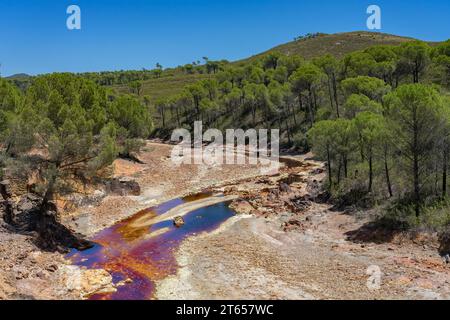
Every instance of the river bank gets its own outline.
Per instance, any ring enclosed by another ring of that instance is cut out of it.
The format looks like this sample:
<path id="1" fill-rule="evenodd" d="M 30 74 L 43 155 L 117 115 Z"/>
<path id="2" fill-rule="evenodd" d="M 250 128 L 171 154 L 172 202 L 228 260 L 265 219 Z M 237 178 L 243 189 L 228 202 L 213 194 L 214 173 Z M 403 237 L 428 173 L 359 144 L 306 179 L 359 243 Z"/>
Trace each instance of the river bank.
<path id="1" fill-rule="evenodd" d="M 172 146 L 148 141 L 139 156 L 141 163 L 124 160 L 116 160 L 112 168 L 114 177 L 132 179 L 138 183 L 142 191 L 140 196 L 105 195 L 100 200 L 79 207 L 74 210 L 66 210 L 61 206 L 61 222 L 69 228 L 90 238 L 99 232 L 145 209 L 159 205 L 170 200 L 198 193 L 215 185 L 235 183 L 239 180 L 260 175 L 259 167 L 250 165 L 214 167 L 198 167 L 194 165 L 184 165 L 174 168 L 170 158 Z M 108 292 L 116 290 L 112 284 L 113 280 L 110 274 L 101 269 L 91 270 L 74 266 L 62 254 L 42 251 L 34 243 L 32 234 L 19 234 L 8 227 L 4 222 L 0 220 L 0 299 L 83 299 L 97 292 Z M 94 189 L 91 194 L 102 193 Z"/>
<path id="2" fill-rule="evenodd" d="M 305 164 L 302 168 L 290 170 L 289 174 L 299 173 L 298 180 L 287 188 L 281 181 L 286 181 L 286 175 L 256 182 L 251 179 L 247 182 L 239 185 L 232 193 L 240 193 L 245 200 L 237 203 L 234 209 L 243 214 L 231 219 L 214 232 L 189 238 L 180 247 L 176 255 L 180 268 L 177 275 L 161 280 L 158 284 L 156 297 L 162 299 L 370 299 L 450 299 L 450 269 L 438 254 L 438 244 L 429 239 L 423 243 L 417 240 L 398 237 L 385 242 L 355 241 L 349 236 L 370 221 L 369 213 L 355 214 L 333 210 L 329 204 L 323 203 L 314 194 L 314 186 L 324 178 L 322 164 L 302 158 Z M 280 198 L 302 198 L 302 209 L 296 212 L 284 204 L 270 201 L 270 194 L 281 185 Z"/>
<path id="3" fill-rule="evenodd" d="M 154 298 L 163 299 L 444 299 L 450 298 L 450 270 L 442 260 L 433 241 L 416 242 L 398 237 L 383 242 L 355 241 L 350 235 L 361 230 L 370 219 L 369 212 L 351 214 L 334 210 L 321 199 L 320 183 L 325 177 L 323 165 L 304 156 L 281 159 L 286 165 L 277 176 L 262 176 L 257 166 L 232 166 L 204 168 L 186 165 L 174 169 L 169 158 L 171 146 L 149 143 L 141 155 L 142 164 L 121 160 L 115 161 L 114 176 L 130 178 L 138 182 L 142 190 L 141 196 L 105 196 L 99 203 L 81 207 L 76 211 L 63 214 L 62 221 L 72 229 L 90 236 L 136 214 L 140 210 L 156 206 L 166 201 L 205 190 L 215 193 L 223 193 L 233 201 L 231 207 L 239 214 L 230 218 L 210 232 L 191 235 L 180 243 L 174 254 L 177 266 L 173 273 L 156 278 Z M 40 251 L 34 244 L 31 236 L 10 232 L 2 222 L 0 228 L 0 299 L 84 299 L 94 294 L 109 294 L 120 290 L 113 282 L 113 275 L 102 268 L 75 266 L 60 254 Z M 380 270 L 380 287 L 367 286 L 373 273 L 367 274 L 370 270 Z M 162 221 L 169 221 L 173 216 L 199 208 L 189 207 L 168 215 Z M 134 220 L 143 231 L 151 219 Z M 160 235 L 163 229 L 154 233 L 145 233 L 147 238 Z M 123 279 L 119 285 L 129 283 L 128 279 Z"/>

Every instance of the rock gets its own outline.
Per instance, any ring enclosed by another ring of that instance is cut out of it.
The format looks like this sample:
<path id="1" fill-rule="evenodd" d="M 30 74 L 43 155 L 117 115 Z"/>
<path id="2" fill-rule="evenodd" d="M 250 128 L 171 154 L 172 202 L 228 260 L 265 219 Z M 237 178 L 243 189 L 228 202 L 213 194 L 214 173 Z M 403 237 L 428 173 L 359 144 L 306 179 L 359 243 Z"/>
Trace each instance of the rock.
<path id="1" fill-rule="evenodd" d="M 45 271 L 42 270 L 36 273 L 36 277 L 40 279 L 46 279 L 48 275 Z"/>
<path id="2" fill-rule="evenodd" d="M 239 214 L 253 214 L 251 213 L 255 210 L 253 206 L 248 202 L 242 199 L 237 199 L 239 200 L 235 200 L 230 206 L 230 208 Z"/>
<path id="3" fill-rule="evenodd" d="M 101 269 L 83 269 L 76 266 L 66 266 L 61 272 L 61 276 L 69 291 L 75 291 L 79 294 L 81 298 L 86 298 L 93 294 L 108 293 L 116 292 L 117 290 L 113 284 L 112 276 L 105 270 Z"/>
<path id="4" fill-rule="evenodd" d="M 450 228 L 448 227 L 447 226 L 446 230 L 439 235 L 439 252 L 441 255 L 442 256 L 450 255 Z"/>
<path id="5" fill-rule="evenodd" d="M 39 207 L 41 203 L 41 198 L 33 194 L 29 193 L 22 196 L 16 204 L 6 201 L 5 206 L 6 214 L 8 217 L 7 222 L 14 226 L 19 230 L 24 231 L 35 231 L 39 216 Z"/>
<path id="6" fill-rule="evenodd" d="M 4 180 L 0 182 L 0 193 L 5 201 L 11 198 L 12 196 L 11 184 L 9 180 Z"/>
<path id="7" fill-rule="evenodd" d="M 178 216 L 179 217 L 175 217 L 173 220 L 175 227 L 179 228 L 183 226 L 185 223 L 184 219 L 182 217 Z"/>
<path id="8" fill-rule="evenodd" d="M 106 192 L 105 192 L 101 190 L 95 190 L 93 194 L 89 195 L 75 194 L 73 194 L 67 197 L 67 201 L 73 206 L 75 207 L 95 206 L 101 203 L 101 202 L 106 196 Z"/>
<path id="9" fill-rule="evenodd" d="M 284 232 L 288 232 L 296 230 L 301 230 L 303 227 L 302 223 L 300 220 L 296 219 L 290 219 L 290 220 L 284 223 L 283 222 L 282 228 Z"/>
<path id="10" fill-rule="evenodd" d="M 309 208 L 311 205 L 311 201 L 310 201 L 308 196 L 303 196 L 305 197 L 295 197 L 291 198 L 285 203 L 290 209 L 294 211 L 298 211 L 302 212 Z"/>
<path id="11" fill-rule="evenodd" d="M 139 184 L 134 180 L 130 178 L 115 178 L 108 182 L 106 186 L 107 192 L 122 196 L 132 195 L 135 196 L 139 196 L 141 193 L 141 189 Z"/>
<path id="12" fill-rule="evenodd" d="M 258 178 L 255 182 L 257 184 L 270 184 L 270 179 L 267 177 L 260 177 L 262 178 Z"/>
<path id="13" fill-rule="evenodd" d="M 15 266 L 13 269 L 13 271 L 15 275 L 16 280 L 18 280 L 25 279 L 29 277 L 29 272 L 26 267 L 19 266 Z"/>
<path id="14" fill-rule="evenodd" d="M 13 295 L 16 290 L 8 283 L 2 274 L 1 272 L 0 275 L 0 300 L 4 300 L 8 299 Z"/>
<path id="15" fill-rule="evenodd" d="M 52 272 L 56 272 L 58 270 L 58 266 L 54 264 L 49 266 L 46 268 L 47 271 Z"/>
<path id="16" fill-rule="evenodd" d="M 121 287 L 134 282 L 133 281 L 133 280 L 129 278 L 126 279 L 121 281 L 116 284 L 116 287 Z"/>
<path id="17" fill-rule="evenodd" d="M 286 193 L 291 192 L 291 189 L 289 185 L 283 182 L 281 182 L 279 186 L 281 192 L 285 192 Z"/>

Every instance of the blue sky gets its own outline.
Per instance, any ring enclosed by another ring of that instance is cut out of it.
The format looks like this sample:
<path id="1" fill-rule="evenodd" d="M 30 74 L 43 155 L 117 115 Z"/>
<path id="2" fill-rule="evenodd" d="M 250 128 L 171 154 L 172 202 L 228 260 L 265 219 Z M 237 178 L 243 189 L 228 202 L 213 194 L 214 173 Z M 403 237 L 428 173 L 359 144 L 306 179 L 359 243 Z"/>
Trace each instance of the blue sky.
<path id="1" fill-rule="evenodd" d="M 151 68 L 158 62 L 167 68 L 199 60 L 204 56 L 214 59 L 236 60 L 264 51 L 276 45 L 290 41 L 296 36 L 310 32 L 333 33 L 366 29 L 367 7 L 371 4 L 378 4 L 382 10 L 382 32 L 414 37 L 421 39 L 438 41 L 450 38 L 450 1 L 446 0 L 394 0 L 346 0 L 340 1 L 328 0 L 126 0 L 0 0 L 0 58 L 2 76 L 23 72 L 33 74 L 68 71 L 75 72 Z M 82 14 L 82 30 L 69 31 L 66 27 L 66 8 L 73 3 L 81 7 Z"/>

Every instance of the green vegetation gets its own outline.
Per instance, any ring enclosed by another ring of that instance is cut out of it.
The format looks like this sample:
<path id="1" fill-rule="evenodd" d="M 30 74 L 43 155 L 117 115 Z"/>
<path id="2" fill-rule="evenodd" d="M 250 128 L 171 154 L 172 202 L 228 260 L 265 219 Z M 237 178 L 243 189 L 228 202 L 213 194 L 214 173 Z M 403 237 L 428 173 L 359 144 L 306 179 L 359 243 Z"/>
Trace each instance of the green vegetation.
<path id="1" fill-rule="evenodd" d="M 202 120 L 204 128 L 279 128 L 281 132 L 281 141 L 284 148 L 295 148 L 305 152 L 312 147 L 318 157 L 328 163 L 328 181 L 329 189 L 335 198 L 347 204 L 372 205 L 376 203 L 413 203 L 415 215 L 418 219 L 429 203 L 446 197 L 448 192 L 448 92 L 449 75 L 448 52 L 449 41 L 433 47 L 423 42 L 409 41 L 396 46 L 381 45 L 349 53 L 339 59 L 329 54 L 308 61 L 299 56 L 272 52 L 244 63 L 223 65 L 220 71 L 207 78 L 188 85 L 178 94 L 157 99 L 154 105 L 155 115 L 160 120 L 154 134 L 167 139 L 174 128 L 181 127 L 192 129 L 194 120 Z M 311 41 L 323 36 L 317 36 L 305 41 Z"/>
<path id="2" fill-rule="evenodd" d="M 437 221 L 443 222 L 441 226 L 448 225 L 448 215 L 442 215 L 448 208 L 448 185 L 450 114 L 450 99 L 448 93 L 448 71 L 446 63 L 450 42 L 448 41 L 433 49 L 423 43 L 415 42 L 407 43 L 397 47 L 376 47 L 344 57 L 344 65 L 350 66 L 364 60 L 363 66 L 371 66 L 365 71 L 368 75 L 361 75 L 362 67 L 351 68 L 348 74 L 355 77 L 341 80 L 340 84 L 343 100 L 343 118 L 323 120 L 316 123 L 308 133 L 313 149 L 319 158 L 326 160 L 328 165 L 328 186 L 335 199 L 343 205 L 370 205 L 376 203 L 391 203 L 390 207 L 387 211 L 388 220 L 395 225 L 410 226 L 424 225 L 436 227 Z M 392 66 L 389 73 L 381 73 L 373 72 L 381 69 L 377 65 L 387 62 Z M 368 63 L 371 59 L 367 54 L 378 57 L 374 63 Z M 436 213 L 435 220 L 431 219 L 434 209 Z M 381 56 L 386 57 L 380 61 Z"/>
<path id="3" fill-rule="evenodd" d="M 21 92 L 5 80 L 0 80 L 0 135 L 2 142 L 2 167 L 25 178 L 33 174 L 39 176 L 33 191 L 42 198 L 38 230 L 45 239 L 52 228 L 47 226 L 56 224 L 56 217 L 50 213 L 56 210 L 51 203 L 57 195 L 75 191 L 77 183 L 91 179 L 103 168 L 111 164 L 113 160 L 119 156 L 128 156 L 132 153 L 138 151 L 141 144 L 140 139 L 147 138 L 152 128 L 152 121 L 147 109 L 135 98 L 128 95 L 116 97 L 107 90 L 89 80 L 69 74 L 55 74 L 34 78 L 26 92 Z"/>
<path id="4" fill-rule="evenodd" d="M 303 151 L 313 150 L 319 159 L 326 161 L 328 173 L 328 189 L 336 201 L 344 205 L 371 205 L 387 202 L 397 218 L 412 211 L 416 222 L 431 215 L 432 207 L 441 212 L 448 203 L 448 171 L 450 144 L 450 41 L 432 45 L 410 39 L 375 33 L 356 32 L 336 35 L 312 34 L 258 56 L 234 63 L 203 58 L 203 63 L 197 61 L 172 69 L 165 69 L 159 64 L 152 70 L 88 73 L 76 75 L 62 74 L 0 81 L 0 135 L 4 147 L 2 164 L 4 168 L 19 167 L 39 172 L 41 184 L 35 190 L 43 199 L 42 211 L 55 194 L 71 190 L 70 181 L 89 179 L 119 156 L 130 158 L 142 146 L 141 139 L 151 136 L 168 139 L 173 129 L 182 127 L 192 130 L 194 121 L 202 120 L 204 129 L 251 128 L 280 129 L 281 143 L 284 149 Z M 154 128 L 151 119 L 156 119 Z"/>

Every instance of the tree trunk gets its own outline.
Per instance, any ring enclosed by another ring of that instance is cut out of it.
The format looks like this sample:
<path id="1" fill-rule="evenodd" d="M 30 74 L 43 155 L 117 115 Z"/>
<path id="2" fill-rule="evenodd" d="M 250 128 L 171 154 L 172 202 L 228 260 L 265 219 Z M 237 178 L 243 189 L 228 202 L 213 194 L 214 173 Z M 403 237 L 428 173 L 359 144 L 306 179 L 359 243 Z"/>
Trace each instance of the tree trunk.
<path id="1" fill-rule="evenodd" d="M 372 192 L 373 178 L 373 157 L 371 152 L 370 151 L 369 158 L 369 183 L 368 192 L 370 193 Z"/>
<path id="2" fill-rule="evenodd" d="M 346 154 L 344 157 L 343 155 L 344 172 L 345 178 L 348 178 L 348 158 Z"/>
<path id="3" fill-rule="evenodd" d="M 332 182 L 332 175 L 331 164 L 331 160 L 330 149 L 328 145 L 327 148 L 327 161 L 328 173 L 329 185 L 331 189 L 333 183 Z"/>
<path id="4" fill-rule="evenodd" d="M 334 108 L 334 106 L 333 99 L 334 99 L 332 93 L 331 85 L 330 81 L 332 80 L 328 79 L 327 83 L 328 87 L 329 98 L 330 100 L 331 110 L 335 109 Z M 338 117 L 339 119 L 339 116 Z"/>
<path id="5" fill-rule="evenodd" d="M 384 163 L 385 171 L 386 181 L 388 188 L 389 196 L 392 197 L 393 197 L 392 187 L 391 184 L 389 171 L 387 157 L 387 152 L 385 149 L 384 159 Z"/>
<path id="6" fill-rule="evenodd" d="M 413 164 L 414 188 L 414 193 L 415 209 L 416 217 L 420 217 L 420 190 L 419 169 L 419 162 L 417 154 L 414 154 Z"/>
<path id="7" fill-rule="evenodd" d="M 294 125 L 297 126 L 297 122 L 296 117 L 295 108 L 293 104 L 292 107 L 292 113 L 294 121 Z M 290 110 L 289 105 L 288 103 L 287 107 L 289 111 Z"/>
<path id="8" fill-rule="evenodd" d="M 443 167 L 442 174 L 443 172 L 442 181 L 442 196 L 445 197 L 447 196 L 447 181 L 448 159 L 448 149 L 446 148 L 444 148 L 443 157 Z"/>
<path id="9" fill-rule="evenodd" d="M 334 94 L 334 96 L 336 108 L 337 117 L 340 118 L 340 114 L 339 105 L 337 89 L 336 77 L 333 73 L 332 78 L 332 82 Z"/>
<path id="10" fill-rule="evenodd" d="M 309 110 L 310 126 L 313 127 L 314 123 L 314 107 L 312 94 L 312 90 L 310 88 L 309 93 L 309 100 L 308 107 L 309 105 Z"/>
<path id="11" fill-rule="evenodd" d="M 342 162 L 342 156 L 339 161 L 338 171 L 337 176 L 337 184 L 339 187 L 341 179 L 342 164 L 343 160 Z"/>

